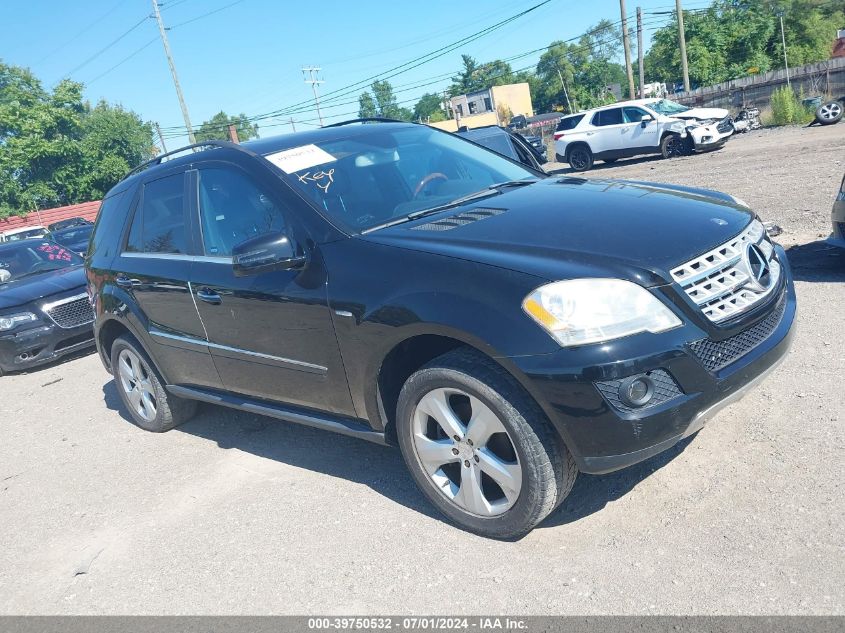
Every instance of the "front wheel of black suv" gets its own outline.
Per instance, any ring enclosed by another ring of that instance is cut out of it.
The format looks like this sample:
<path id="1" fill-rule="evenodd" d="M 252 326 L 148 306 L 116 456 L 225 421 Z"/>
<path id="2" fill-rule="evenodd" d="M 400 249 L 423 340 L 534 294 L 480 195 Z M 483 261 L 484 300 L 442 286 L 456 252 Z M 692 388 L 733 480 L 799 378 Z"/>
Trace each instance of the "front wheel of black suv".
<path id="1" fill-rule="evenodd" d="M 188 420 L 195 415 L 198 402 L 177 397 L 168 393 L 163 383 L 146 354 L 133 337 L 121 336 L 114 341 L 111 352 L 111 364 L 118 393 L 124 405 L 129 412 L 134 423 L 142 429 L 153 432 L 165 432 Z"/>
<path id="2" fill-rule="evenodd" d="M 397 409 L 397 435 L 404 459 L 418 487 L 439 510 L 458 526 L 486 537 L 504 539 L 523 536 L 549 515 L 568 494 L 576 478 L 577 470 L 571 456 L 537 404 L 505 370 L 488 358 L 470 349 L 461 348 L 440 356 L 409 377 L 400 394 Z"/>

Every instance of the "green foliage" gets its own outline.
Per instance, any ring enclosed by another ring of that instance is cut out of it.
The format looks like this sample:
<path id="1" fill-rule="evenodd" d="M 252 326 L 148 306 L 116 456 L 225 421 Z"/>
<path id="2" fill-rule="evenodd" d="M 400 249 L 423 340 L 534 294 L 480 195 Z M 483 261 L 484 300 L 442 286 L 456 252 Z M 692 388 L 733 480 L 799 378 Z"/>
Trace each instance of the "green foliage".
<path id="1" fill-rule="evenodd" d="M 68 204 L 99 199 L 131 168 L 154 155 L 152 128 L 135 114 L 102 101 L 93 108 L 82 99 L 82 84 L 66 80 L 59 83 L 51 92 L 44 89 L 39 81 L 29 70 L 0 63 L 0 200 L 0 217 Z"/>
<path id="2" fill-rule="evenodd" d="M 814 112 L 803 104 L 804 95 L 803 91 L 797 95 L 790 87 L 784 86 L 775 90 L 772 95 L 770 100 L 771 112 L 771 118 L 766 122 L 773 125 L 807 124 L 814 119 Z"/>
<path id="3" fill-rule="evenodd" d="M 783 11 L 789 65 L 796 66 L 823 60 L 829 58 L 837 31 L 845 22 L 845 11 L 842 4 L 825 0 L 780 0 L 773 2 L 761 2 L 757 0 L 716 0 L 707 11 L 685 12 L 684 16 L 690 79 L 692 84 L 711 85 L 750 74 L 764 72 L 785 66 L 778 11 Z M 676 82 L 682 77 L 676 20 L 654 33 L 651 48 L 645 56 L 646 73 L 651 81 Z"/>
<path id="4" fill-rule="evenodd" d="M 442 108 L 442 97 L 435 93 L 426 93 L 420 99 L 415 106 L 413 113 L 413 120 L 418 121 L 431 122 L 446 121 L 446 116 Z"/>
<path id="5" fill-rule="evenodd" d="M 213 140 L 229 140 L 228 125 L 235 124 L 239 141 L 243 142 L 254 138 L 258 138 L 258 125 L 250 122 L 246 114 L 242 113 L 236 116 L 230 116 L 221 110 L 210 119 L 202 123 L 198 130 L 195 133 L 195 137 L 198 142 Z"/>
<path id="6" fill-rule="evenodd" d="M 371 86 L 372 95 L 368 92 L 362 93 L 359 97 L 359 117 L 363 118 L 370 117 L 381 117 L 407 121 L 411 121 L 413 117 L 412 111 L 407 108 L 400 107 L 393 92 L 392 86 L 388 80 L 376 80 Z"/>
<path id="7" fill-rule="evenodd" d="M 624 67 L 613 60 L 619 57 L 621 49 L 621 32 L 609 20 L 602 20 L 575 43 L 558 41 L 552 43 L 542 55 L 537 65 L 535 78 L 529 81 L 535 111 L 571 111 L 575 111 L 599 106 L 615 101 L 607 86 L 616 83 L 623 85 L 627 83 Z M 569 98 L 568 104 L 561 79 L 565 83 Z"/>
<path id="8" fill-rule="evenodd" d="M 479 65 L 475 59 L 467 55 L 462 55 L 463 68 L 459 74 L 452 78 L 452 84 L 448 90 L 451 96 L 462 95 L 490 88 L 494 86 L 510 84 L 517 81 L 510 64 L 500 60 L 495 60 L 491 62 Z"/>

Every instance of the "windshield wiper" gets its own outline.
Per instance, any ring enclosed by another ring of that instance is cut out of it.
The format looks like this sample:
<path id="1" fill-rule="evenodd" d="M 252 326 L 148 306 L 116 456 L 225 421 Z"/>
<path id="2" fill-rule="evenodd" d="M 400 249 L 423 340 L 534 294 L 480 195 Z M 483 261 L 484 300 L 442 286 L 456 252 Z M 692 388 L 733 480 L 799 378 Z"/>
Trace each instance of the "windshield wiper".
<path id="1" fill-rule="evenodd" d="M 478 191 L 462 196 L 444 204 L 414 212 L 387 222 L 362 231 L 362 233 L 367 233 L 411 221 L 465 204 L 474 200 L 485 198 L 500 193 L 501 189 L 514 186 L 520 186 L 529 185 L 537 182 L 536 178 L 531 180 L 513 180 L 496 183 Z"/>

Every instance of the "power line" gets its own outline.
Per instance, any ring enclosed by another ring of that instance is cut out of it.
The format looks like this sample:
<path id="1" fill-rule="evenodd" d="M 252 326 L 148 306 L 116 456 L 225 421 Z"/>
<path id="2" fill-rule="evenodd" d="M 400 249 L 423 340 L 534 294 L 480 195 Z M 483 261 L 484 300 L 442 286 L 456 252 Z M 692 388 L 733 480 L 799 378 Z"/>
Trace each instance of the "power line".
<path id="1" fill-rule="evenodd" d="M 79 70 L 104 53 L 127 36 L 128 35 L 142 25 L 150 16 L 146 15 L 144 17 L 104 47 L 99 50 L 68 72 L 63 75 L 63 77 L 69 77 Z M 60 81 L 61 79 L 54 82 L 54 85 Z"/>
<path id="2" fill-rule="evenodd" d="M 88 81 L 82 83 L 89 85 L 111 72 L 143 51 L 157 41 L 160 37 L 156 36 L 117 63 Z"/>
<path id="3" fill-rule="evenodd" d="M 169 29 L 175 29 L 205 18 L 231 7 L 244 2 L 244 0 L 235 0 L 235 1 L 211 11 L 205 13 L 185 21 L 172 25 Z"/>
<path id="4" fill-rule="evenodd" d="M 73 37 L 53 49 L 38 60 L 32 65 L 37 66 L 57 52 L 61 50 L 87 32 L 92 28 L 101 22 L 123 4 L 122 0 L 113 6 L 103 14 L 74 35 Z"/>

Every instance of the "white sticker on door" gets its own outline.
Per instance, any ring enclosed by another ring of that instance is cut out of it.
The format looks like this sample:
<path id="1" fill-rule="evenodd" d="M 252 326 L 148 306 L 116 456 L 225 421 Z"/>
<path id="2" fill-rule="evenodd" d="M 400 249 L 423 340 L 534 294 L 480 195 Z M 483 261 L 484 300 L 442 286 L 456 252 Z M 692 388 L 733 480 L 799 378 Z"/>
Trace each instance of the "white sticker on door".
<path id="1" fill-rule="evenodd" d="M 265 158 L 288 174 L 319 165 L 335 161 L 335 157 L 313 144 L 307 145 L 278 152 L 266 155 Z"/>

